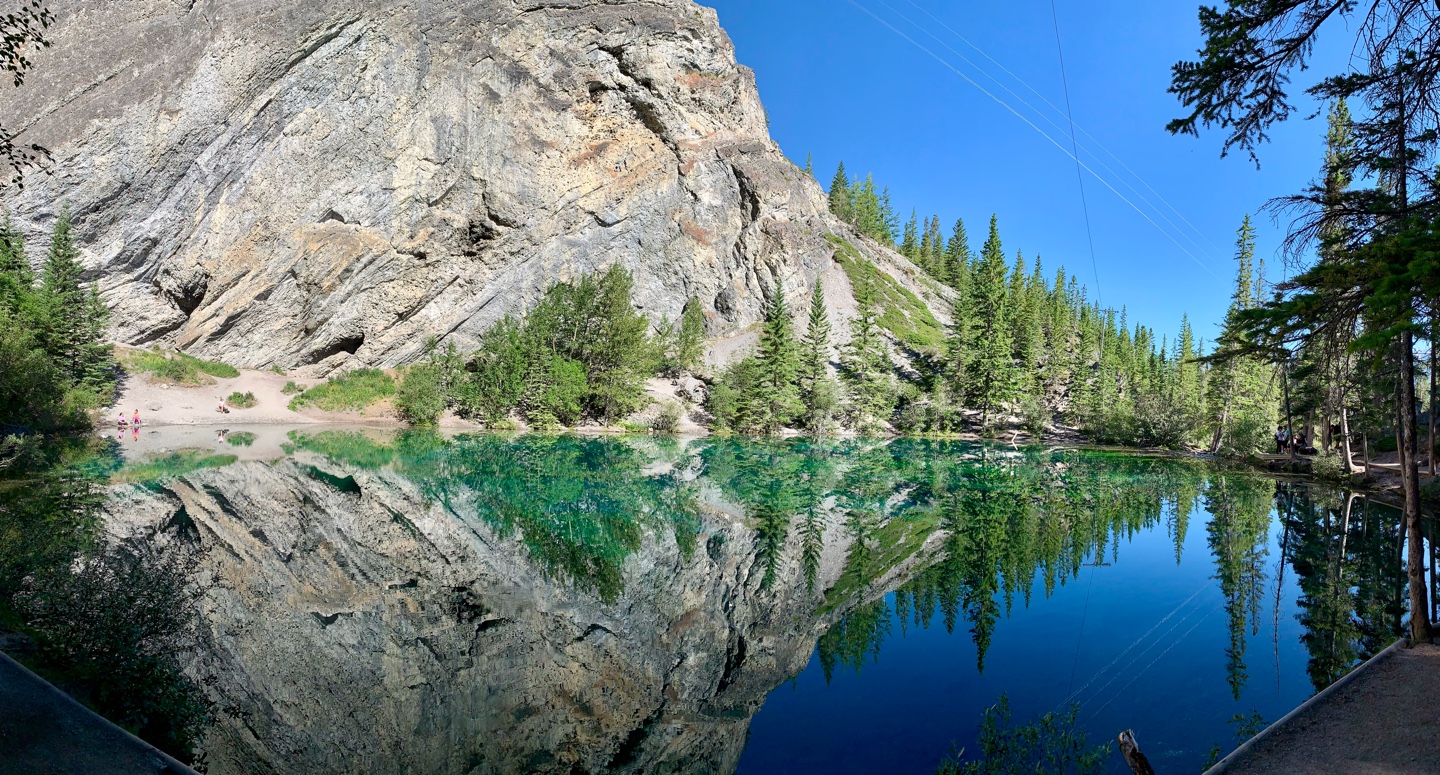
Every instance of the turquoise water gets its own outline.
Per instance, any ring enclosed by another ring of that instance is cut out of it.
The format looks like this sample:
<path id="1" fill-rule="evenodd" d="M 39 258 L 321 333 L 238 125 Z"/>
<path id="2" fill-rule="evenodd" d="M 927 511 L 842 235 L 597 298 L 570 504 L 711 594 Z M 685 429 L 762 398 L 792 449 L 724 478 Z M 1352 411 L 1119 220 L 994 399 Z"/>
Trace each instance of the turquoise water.
<path id="1" fill-rule="evenodd" d="M 1075 702 L 1079 728 L 1097 745 L 1130 728 L 1160 772 L 1197 772 L 1213 751 L 1229 752 L 1247 729 L 1277 718 L 1397 637 L 1404 606 L 1397 512 L 1363 497 L 1178 458 L 1090 450 L 1018 449 L 939 441 L 835 442 L 403 434 L 370 431 L 254 428 L 230 434 L 160 429 L 123 441 L 125 464 L 110 474 L 112 529 L 195 543 L 220 584 L 207 611 L 216 646 L 191 668 L 227 705 L 206 745 L 212 772 L 931 772 L 955 750 L 976 751 L 981 713 L 1005 696 L 1018 723 Z"/>

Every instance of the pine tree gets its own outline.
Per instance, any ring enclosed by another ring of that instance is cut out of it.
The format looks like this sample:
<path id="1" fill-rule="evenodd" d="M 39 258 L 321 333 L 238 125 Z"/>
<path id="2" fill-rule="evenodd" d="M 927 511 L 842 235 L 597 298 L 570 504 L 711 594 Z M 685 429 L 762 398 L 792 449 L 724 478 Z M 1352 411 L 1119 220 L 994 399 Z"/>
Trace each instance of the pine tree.
<path id="1" fill-rule="evenodd" d="M 807 177 L 814 178 L 813 159 L 813 155 L 807 152 L 807 157 L 806 164 L 804 168 L 804 172 Z"/>
<path id="2" fill-rule="evenodd" d="M 839 165 L 828 190 L 830 211 L 842 220 L 848 222 L 853 222 L 853 218 L 850 183 L 842 160 Z"/>
<path id="3" fill-rule="evenodd" d="M 9 313 L 28 316 L 28 309 L 34 294 L 35 279 L 26 255 L 23 235 L 15 228 L 8 214 L 0 228 L 0 307 L 8 308 Z"/>
<path id="4" fill-rule="evenodd" d="M 1011 329 L 1012 350 L 1014 359 L 1019 368 L 1016 387 L 1021 395 L 1038 396 L 1042 387 L 1039 372 L 1043 343 L 1043 330 L 1039 305 L 1026 272 L 1026 266 L 1023 254 L 1017 251 L 1017 257 L 1007 292 L 1007 308 L 1012 310 Z"/>
<path id="5" fill-rule="evenodd" d="M 851 187 L 853 207 L 851 222 L 861 233 L 878 240 L 882 222 L 881 202 L 872 176 L 868 174 L 864 181 L 858 181 Z"/>
<path id="6" fill-rule="evenodd" d="M 1215 367 L 1210 375 L 1208 416 L 1212 426 L 1211 451 L 1220 451 L 1223 445 L 1235 454 L 1247 454 L 1267 445 L 1274 413 L 1274 381 L 1269 368 L 1255 356 L 1244 355 L 1226 359 Z M 1257 304 L 1257 289 L 1263 285 L 1263 275 L 1257 275 L 1254 264 L 1255 232 L 1247 214 L 1236 235 L 1236 280 L 1231 303 L 1217 344 L 1220 351 L 1243 351 L 1251 342 L 1240 315 Z"/>
<path id="7" fill-rule="evenodd" d="M 70 383 L 95 391 L 105 390 L 112 380 L 109 348 L 103 340 L 109 313 L 93 288 L 83 286 L 79 249 L 75 244 L 70 211 L 66 206 L 57 220 L 42 273 L 38 305 L 42 319 L 40 341 Z"/>
<path id="8" fill-rule="evenodd" d="M 944 267 L 941 279 L 955 289 L 964 293 L 972 260 L 971 251 L 963 220 L 957 218 L 953 228 L 952 235 L 945 249 Z"/>
<path id="9" fill-rule="evenodd" d="M 841 363 L 842 373 L 848 385 L 853 416 L 853 425 L 863 433 L 877 432 L 888 419 L 894 405 L 895 396 L 892 371 L 887 350 L 878 325 L 878 301 L 876 291 L 868 279 L 862 279 L 853 289 L 858 312 L 852 324 L 851 338 L 845 349 Z"/>
<path id="10" fill-rule="evenodd" d="M 703 311 L 698 298 L 692 297 L 684 305 L 677 334 L 673 361 L 677 369 L 682 372 L 694 372 L 701 366 L 704 350 L 704 320 Z"/>
<path id="11" fill-rule="evenodd" d="M 817 278 L 812 294 L 806 332 L 800 346 L 800 363 L 797 380 L 806 416 L 806 425 L 812 432 L 820 434 L 826 431 L 837 402 L 837 391 L 828 374 L 828 365 L 830 358 L 830 325 L 822 286 Z"/>
<path id="12" fill-rule="evenodd" d="M 924 222 L 919 242 L 919 253 L 915 263 L 923 269 L 930 273 L 934 274 L 934 264 L 930 261 L 934 254 L 931 231 L 932 227 L 931 219 L 927 216 Z M 914 216 L 912 211 L 912 223 L 914 220 Z"/>
<path id="13" fill-rule="evenodd" d="M 781 284 L 777 282 L 767 308 L 757 355 L 761 377 L 757 399 L 762 431 L 773 434 L 792 421 L 800 409 L 797 382 L 800 354 L 793 332 L 793 324 Z"/>
<path id="14" fill-rule="evenodd" d="M 876 237 L 881 243 L 887 246 L 893 246 L 899 226 L 898 218 L 893 208 L 888 187 L 885 187 L 880 195 L 879 204 L 879 220 Z"/>
<path id="15" fill-rule="evenodd" d="M 1010 312 L 1007 308 L 1006 262 L 998 231 L 998 219 L 992 215 L 989 235 L 972 275 L 968 295 L 974 324 L 969 327 L 969 341 L 964 344 L 968 354 L 965 385 L 967 403 L 982 411 L 982 423 L 988 423 L 991 412 L 1013 397 L 1016 376 L 1013 363 L 1010 330 Z"/>
<path id="16" fill-rule="evenodd" d="M 944 238 L 941 234 L 939 216 L 935 215 L 928 219 L 926 234 L 929 247 L 926 253 L 926 266 L 932 275 L 939 276 L 943 269 Z"/>
<path id="17" fill-rule="evenodd" d="M 922 246 L 919 241 L 919 230 L 916 211 L 912 210 L 912 215 L 904 228 L 902 241 L 899 251 L 902 255 L 914 262 L 923 266 L 920 260 L 922 255 Z"/>

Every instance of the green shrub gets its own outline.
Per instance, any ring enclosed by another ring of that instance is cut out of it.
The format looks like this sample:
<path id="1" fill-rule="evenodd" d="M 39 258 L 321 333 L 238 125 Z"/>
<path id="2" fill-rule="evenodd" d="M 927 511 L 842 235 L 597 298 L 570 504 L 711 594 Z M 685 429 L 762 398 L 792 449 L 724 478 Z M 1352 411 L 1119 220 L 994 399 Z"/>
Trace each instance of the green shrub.
<path id="1" fill-rule="evenodd" d="M 224 363 L 197 358 L 181 352 L 165 352 L 157 350 L 131 352 L 122 357 L 122 363 L 126 369 L 148 375 L 151 380 L 191 386 L 210 384 L 214 378 L 234 378 L 239 376 L 239 371 L 234 367 Z"/>
<path id="2" fill-rule="evenodd" d="M 527 391 L 529 395 L 522 408 L 527 421 L 534 427 L 546 428 L 558 425 L 572 426 L 581 418 L 589 388 L 584 365 L 578 361 L 553 355 L 546 365 L 536 370 L 532 385 Z"/>
<path id="3" fill-rule="evenodd" d="M 1037 441 L 1043 437 L 1051 418 L 1051 414 L 1041 398 L 1034 396 L 1027 396 L 1020 402 L 1019 411 L 1022 426 L 1033 439 Z"/>
<path id="4" fill-rule="evenodd" d="M 243 392 L 234 391 L 226 399 L 228 405 L 235 408 L 245 409 L 252 408 L 258 404 L 257 400 L 252 391 Z"/>
<path id="5" fill-rule="evenodd" d="M 293 411 L 308 406 L 331 412 L 360 411 L 374 403 L 394 395 L 396 387 L 393 378 L 378 369 L 366 368 L 352 371 L 306 390 L 291 401 L 289 406 Z"/>
<path id="6" fill-rule="evenodd" d="M 401 418 L 409 424 L 419 426 L 434 426 L 446 407 L 446 400 L 436 370 L 427 364 L 417 364 L 406 370 L 396 394 L 396 407 Z"/>
<path id="7" fill-rule="evenodd" d="M 1326 480 L 1343 482 L 1349 480 L 1351 476 L 1350 472 L 1344 463 L 1343 456 L 1333 453 L 1322 454 L 1315 457 L 1312 463 L 1311 472 L 1315 477 Z"/>
<path id="8" fill-rule="evenodd" d="M 279 375 L 285 375 L 285 370 L 277 364 L 271 366 L 269 370 L 273 373 Z"/>
<path id="9" fill-rule="evenodd" d="M 657 435 L 673 435 L 678 432 L 679 426 L 684 414 L 683 409 L 679 403 L 674 401 L 667 401 L 660 404 L 654 416 L 650 419 L 649 426 L 650 432 Z"/>
<path id="10" fill-rule="evenodd" d="M 243 431 L 232 433 L 227 435 L 226 440 L 230 445 L 248 447 L 252 446 L 257 437 L 254 433 Z"/>
<path id="11" fill-rule="evenodd" d="M 304 388 L 296 384 L 292 379 L 283 386 L 281 393 L 287 395 L 295 395 L 304 392 Z"/>
<path id="12" fill-rule="evenodd" d="M 1221 455 L 1230 458 L 1240 458 L 1272 448 L 1274 424 L 1269 416 L 1257 411 L 1246 412 L 1242 411 L 1238 415 L 1222 439 Z"/>

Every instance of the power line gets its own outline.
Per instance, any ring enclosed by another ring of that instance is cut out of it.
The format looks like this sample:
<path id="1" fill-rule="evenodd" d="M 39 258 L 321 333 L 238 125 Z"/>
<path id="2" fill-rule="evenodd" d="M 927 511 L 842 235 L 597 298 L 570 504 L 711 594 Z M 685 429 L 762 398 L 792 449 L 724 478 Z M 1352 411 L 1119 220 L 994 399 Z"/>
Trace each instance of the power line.
<path id="1" fill-rule="evenodd" d="M 1188 220 L 1181 211 L 1171 203 L 1147 181 L 1126 164 L 1122 159 L 1082 126 L 1076 125 L 1075 128 L 1092 142 L 1146 188 L 1197 235 L 1216 250 L 1223 250 L 1210 237 L 1208 233 L 1201 230 Z M 952 27 L 913 0 L 905 0 L 911 5 L 947 31 L 1027 89 L 1057 113 L 1061 112 L 1059 107 L 1055 105 L 1041 92 Z M 1092 152 L 1091 156 L 1108 171 L 1120 178 L 1122 183 L 1153 208 L 1169 223 L 1177 229 L 1183 231 L 1156 206 L 1145 198 L 1143 194 L 1127 183 L 1096 154 Z M 986 73 L 987 77 L 1020 99 L 1019 95 L 1009 88 L 1004 86 L 1002 82 Z M 984 73 L 983 69 L 966 59 L 967 63 Z M 1193 237 L 1186 235 L 1189 240 L 1199 248 Z M 1042 112 L 1025 102 L 1027 106 L 1038 113 Z M 946 47 L 959 56 L 963 56 L 947 45 Z M 939 41 L 933 34 L 926 30 L 927 34 Z"/>
<path id="2" fill-rule="evenodd" d="M 912 26 L 916 27 L 1007 93 L 1058 131 L 1067 131 L 1057 123 L 1045 112 L 1033 105 L 1017 92 L 923 26 L 910 19 L 883 0 L 877 0 L 881 5 Z M 1128 182 L 1124 176 L 1114 170 L 1097 154 L 1087 148 L 1089 154 L 1095 162 L 1127 189 L 1201 253 L 1208 252 L 1196 239 L 1179 226 L 1144 194 Z M 1006 68 L 992 57 L 919 6 L 915 6 L 946 29 L 1039 97 L 1048 106 L 1057 113 L 1064 113 L 1027 82 Z M 1197 233 L 1197 229 L 1152 187 L 1095 138 L 1072 122 L 1069 132 L 1073 141 L 1076 130 L 1084 134 L 1111 157 L 1132 176 L 1138 180 Z M 1202 234 L 1211 247 L 1217 249 L 1213 242 Z M 915 5 L 914 0 L 909 0 L 911 5 Z"/>
<path id="3" fill-rule="evenodd" d="M 1103 294 L 1101 290 L 1092 232 L 1083 183 L 1083 172 L 1079 161 L 1078 148 L 1068 87 L 1068 79 L 1065 70 L 1061 40 L 1054 0 L 1051 0 L 1052 16 L 1055 33 L 1067 115 L 1070 125 L 1070 134 L 1072 142 L 1072 154 L 1076 160 L 1076 171 L 1079 190 L 1086 226 L 1092 263 L 1092 269 L 1095 275 L 1097 302 L 1103 305 Z"/>
<path id="4" fill-rule="evenodd" d="M 847 0 L 854 6 L 906 41 L 931 57 L 1021 120 L 1092 175 L 1122 201 L 1158 230 L 1188 257 L 1213 277 L 1220 279 L 1218 275 L 1143 210 L 1137 206 L 1114 186 L 1027 117 L 939 55 L 887 21 L 856 0 Z"/>

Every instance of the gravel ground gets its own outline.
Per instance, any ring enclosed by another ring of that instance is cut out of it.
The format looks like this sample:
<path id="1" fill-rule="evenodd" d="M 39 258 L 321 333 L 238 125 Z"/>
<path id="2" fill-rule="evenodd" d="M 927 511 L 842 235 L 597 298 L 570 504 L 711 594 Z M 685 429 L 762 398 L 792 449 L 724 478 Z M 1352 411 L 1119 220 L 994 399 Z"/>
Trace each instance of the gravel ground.
<path id="1" fill-rule="evenodd" d="M 1399 649 L 1367 668 L 1348 684 L 1256 743 L 1247 753 L 1224 770 L 1225 775 L 1392 775 L 1415 773 L 1440 774 L 1440 645 L 1422 644 L 1409 649 Z"/>

